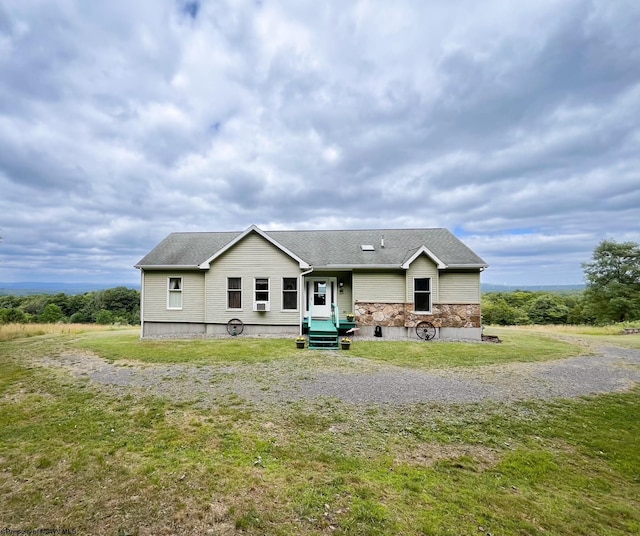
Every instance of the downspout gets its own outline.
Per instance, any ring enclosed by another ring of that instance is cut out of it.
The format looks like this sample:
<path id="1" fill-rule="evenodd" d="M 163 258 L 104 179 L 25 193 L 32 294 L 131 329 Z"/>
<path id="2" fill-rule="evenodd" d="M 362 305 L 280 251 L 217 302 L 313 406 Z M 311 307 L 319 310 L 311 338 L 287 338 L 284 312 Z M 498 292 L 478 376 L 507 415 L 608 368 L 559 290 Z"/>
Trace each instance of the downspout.
<path id="1" fill-rule="evenodd" d="M 208 272 L 205 272 L 204 277 L 204 311 L 202 311 L 202 318 L 204 321 L 204 330 L 205 336 L 207 333 L 207 321 L 209 316 L 207 304 L 209 300 L 209 296 L 207 293 L 207 278 Z"/>
<path id="2" fill-rule="evenodd" d="M 140 338 L 144 338 L 144 269 L 141 268 L 141 277 L 140 312 L 140 324 L 141 322 Z"/>
<path id="3" fill-rule="evenodd" d="M 301 336 L 303 331 L 304 307 L 304 298 L 303 294 L 304 290 L 304 277 L 309 274 L 313 272 L 314 268 L 310 268 L 310 269 L 306 271 L 301 273 L 299 277 L 300 282 L 299 289 L 300 287 L 299 300 L 300 317 L 299 322 L 299 335 Z"/>

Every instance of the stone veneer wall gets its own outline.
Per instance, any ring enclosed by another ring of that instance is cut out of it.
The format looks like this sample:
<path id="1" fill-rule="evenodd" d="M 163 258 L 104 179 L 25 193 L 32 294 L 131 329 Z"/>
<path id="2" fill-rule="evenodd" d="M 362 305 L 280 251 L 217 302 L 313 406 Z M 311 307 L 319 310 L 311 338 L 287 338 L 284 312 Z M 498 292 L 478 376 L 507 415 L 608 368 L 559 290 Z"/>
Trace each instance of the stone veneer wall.
<path id="1" fill-rule="evenodd" d="M 415 327 L 418 322 L 426 320 L 430 322 L 437 328 L 481 328 L 481 304 L 433 304 L 432 314 L 414 314 L 414 303 L 374 303 L 358 302 L 355 306 L 356 323 L 360 326 L 372 326 Z"/>

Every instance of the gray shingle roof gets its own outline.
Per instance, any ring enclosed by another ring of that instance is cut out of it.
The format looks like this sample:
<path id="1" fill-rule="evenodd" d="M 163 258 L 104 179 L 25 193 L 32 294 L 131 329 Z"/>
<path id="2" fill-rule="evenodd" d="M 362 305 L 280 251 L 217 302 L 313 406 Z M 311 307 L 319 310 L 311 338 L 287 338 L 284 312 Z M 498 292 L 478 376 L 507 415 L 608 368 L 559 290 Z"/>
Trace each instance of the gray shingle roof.
<path id="1" fill-rule="evenodd" d="M 177 232 L 169 235 L 163 240 L 136 265 L 142 267 L 165 266 L 197 266 L 208 259 L 216 252 L 242 233 L 240 232 L 189 232 L 183 233 Z"/>
<path id="2" fill-rule="evenodd" d="M 337 266 L 380 266 L 399 267 L 422 247 L 426 247 L 446 265 L 452 267 L 486 267 L 486 263 L 448 230 L 441 228 L 425 229 L 386 229 L 352 230 L 263 231 L 273 240 L 299 257 L 315 268 Z M 142 268 L 165 267 L 195 267 L 205 262 L 221 249 L 240 236 L 244 232 L 211 232 L 207 233 L 172 233 L 135 265 Z M 363 251 L 361 245 L 374 245 L 374 251 Z M 384 248 L 380 245 L 384 239 Z"/>

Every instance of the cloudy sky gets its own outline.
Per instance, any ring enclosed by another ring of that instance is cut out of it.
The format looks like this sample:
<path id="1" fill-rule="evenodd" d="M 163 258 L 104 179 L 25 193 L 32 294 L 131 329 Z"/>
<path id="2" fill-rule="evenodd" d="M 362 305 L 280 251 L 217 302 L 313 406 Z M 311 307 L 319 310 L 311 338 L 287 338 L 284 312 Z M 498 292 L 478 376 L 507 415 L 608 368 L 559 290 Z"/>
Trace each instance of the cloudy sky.
<path id="1" fill-rule="evenodd" d="M 0 0 L 0 281 L 40 281 L 137 283 L 140 275 L 132 266 L 171 231 L 243 230 L 254 223 L 264 229 L 448 227 L 491 265 L 484 275 L 484 282 L 515 284 L 569 284 L 582 282 L 582 266 L 601 239 L 640 242 L 640 2 L 636 0 L 437 1 L 167 0 Z"/>

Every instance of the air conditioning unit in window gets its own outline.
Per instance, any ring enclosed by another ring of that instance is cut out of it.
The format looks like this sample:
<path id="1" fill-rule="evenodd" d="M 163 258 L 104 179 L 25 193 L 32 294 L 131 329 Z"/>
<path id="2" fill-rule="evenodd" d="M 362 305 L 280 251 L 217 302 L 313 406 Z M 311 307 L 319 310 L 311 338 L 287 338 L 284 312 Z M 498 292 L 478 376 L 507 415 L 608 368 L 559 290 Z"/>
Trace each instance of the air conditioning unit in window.
<path id="1" fill-rule="evenodd" d="M 270 310 L 270 303 L 268 302 L 254 302 L 254 311 L 263 312 L 271 311 Z"/>

